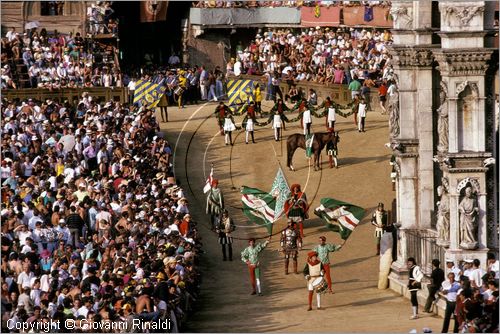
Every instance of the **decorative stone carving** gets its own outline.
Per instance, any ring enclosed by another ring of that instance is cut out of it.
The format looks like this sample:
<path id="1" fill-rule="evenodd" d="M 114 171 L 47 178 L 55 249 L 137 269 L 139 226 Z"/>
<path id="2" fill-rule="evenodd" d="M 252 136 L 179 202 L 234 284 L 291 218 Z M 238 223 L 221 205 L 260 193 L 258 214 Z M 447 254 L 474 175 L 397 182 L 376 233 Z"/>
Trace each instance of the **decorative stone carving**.
<path id="1" fill-rule="evenodd" d="M 437 244 L 445 247 L 449 247 L 450 243 L 450 213 L 449 190 L 449 183 L 447 178 L 443 177 L 442 180 L 442 184 L 437 188 L 437 192 L 440 199 L 436 204 L 438 208 L 437 215 L 437 224 L 436 226 L 438 234 Z"/>
<path id="2" fill-rule="evenodd" d="M 412 5 L 410 2 L 410 6 L 403 4 L 393 4 L 392 9 L 391 7 L 390 14 L 392 15 L 395 29 L 412 29 L 413 25 L 412 9 Z"/>
<path id="3" fill-rule="evenodd" d="M 391 53 L 396 64 L 400 67 L 427 67 L 432 66 L 433 60 L 434 62 L 433 54 L 430 50 L 426 49 L 418 49 L 410 47 L 398 48 L 400 47 L 392 47 Z"/>
<path id="4" fill-rule="evenodd" d="M 443 80 L 440 83 L 440 104 L 437 110 L 438 114 L 438 145 L 437 150 L 443 153 L 448 151 L 449 137 L 449 125 L 448 114 L 447 93 L 448 89 L 446 84 Z"/>
<path id="5" fill-rule="evenodd" d="M 435 59 L 439 64 L 439 69 L 442 76 L 462 76 L 485 75 L 485 74 L 489 67 L 488 63 L 491 57 L 492 51 L 471 51 L 461 50 L 459 51 L 446 52 L 440 51 L 434 51 L 433 55 Z"/>
<path id="6" fill-rule="evenodd" d="M 459 222 L 460 224 L 460 247 L 463 249 L 476 249 L 478 246 L 478 218 L 479 208 L 477 202 L 477 194 L 479 191 L 479 184 L 477 180 L 466 178 L 460 182 L 457 188 L 460 194 L 460 200 L 458 208 L 460 216 Z"/>
<path id="7" fill-rule="evenodd" d="M 472 6 L 468 4 L 463 5 L 453 4 L 454 5 L 446 4 L 442 4 L 442 10 L 444 10 L 444 21 L 445 25 L 450 26 L 451 24 L 451 16 L 453 15 L 460 20 L 460 23 L 465 26 L 468 26 L 472 18 L 478 14 L 484 12 L 484 5 Z"/>
<path id="8" fill-rule="evenodd" d="M 392 94 L 389 98 L 388 108 L 389 114 L 389 120 L 390 134 L 391 138 L 395 138 L 399 136 L 400 132 L 399 115 L 399 94 L 397 82 L 396 77 L 392 82 L 390 87 L 389 87 L 388 91 L 392 92 Z"/>

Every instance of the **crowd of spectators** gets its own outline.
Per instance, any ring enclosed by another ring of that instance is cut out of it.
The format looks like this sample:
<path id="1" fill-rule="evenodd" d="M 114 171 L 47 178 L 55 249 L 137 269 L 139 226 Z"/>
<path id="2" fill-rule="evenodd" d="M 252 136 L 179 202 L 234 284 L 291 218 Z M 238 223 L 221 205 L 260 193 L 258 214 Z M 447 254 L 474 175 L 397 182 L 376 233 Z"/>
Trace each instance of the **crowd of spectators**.
<path id="1" fill-rule="evenodd" d="M 258 33 L 248 46 L 244 46 L 240 43 L 236 48 L 237 58 L 232 60 L 227 66 L 227 70 L 234 72 L 237 76 L 241 73 L 260 75 L 266 73 L 273 75 L 277 74 L 280 79 L 296 82 L 301 81 L 309 81 L 324 84 L 348 84 L 356 77 L 362 82 L 368 78 L 378 82 L 391 71 L 390 58 L 387 48 L 392 42 L 392 37 L 389 30 L 349 28 L 325 28 L 317 27 L 295 32 L 290 29 L 271 29 L 265 32 Z"/>
<path id="2" fill-rule="evenodd" d="M 177 331 L 194 307 L 199 291 L 200 277 L 197 266 L 202 246 L 196 224 L 189 214 L 189 204 L 173 175 L 171 158 L 172 150 L 168 142 L 159 135 L 159 125 L 152 111 L 111 101 L 103 103 L 84 93 L 78 102 L 72 105 L 69 101 L 1 100 L 1 180 L 2 184 L 1 201 L 2 237 L 1 244 L 1 298 L 2 332 L 9 332 L 13 323 L 25 323 L 36 329 L 39 324 L 60 320 L 60 332 L 70 332 L 63 325 L 65 319 L 87 320 L 89 324 L 121 321 L 171 319 L 172 331 Z M 92 324 L 87 328 L 76 328 L 75 332 L 96 332 Z"/>
<path id="3" fill-rule="evenodd" d="M 97 1 L 91 4 L 87 9 L 87 33 L 92 34 L 118 34 L 118 20 L 114 16 L 114 12 L 111 1 Z"/>
<path id="4" fill-rule="evenodd" d="M 304 1 L 197 1 L 193 2 L 193 7 L 200 8 L 245 8 L 268 7 L 291 7 L 295 8 L 304 6 L 311 7 L 318 5 L 326 7 L 342 5 L 343 6 L 389 6 L 391 5 L 390 1 L 335 1 L 329 0 L 313 1 L 309 1 Z"/>
<path id="5" fill-rule="evenodd" d="M 52 34 L 43 28 L 39 32 L 36 27 L 24 33 L 17 33 L 12 27 L 2 39 L 2 59 L 1 84 L 3 89 L 18 88 L 19 84 L 13 76 L 13 67 L 20 63 L 24 64 L 27 69 L 27 75 L 29 79 L 28 88 L 45 88 L 54 89 L 68 87 L 90 87 L 101 86 L 105 87 L 122 86 L 122 76 L 117 63 L 113 61 L 116 49 L 100 43 L 96 41 L 90 42 L 79 33 L 64 35 L 55 30 Z M 105 62 L 102 54 L 107 54 L 110 61 Z M 100 55 L 98 60 L 96 54 Z"/>

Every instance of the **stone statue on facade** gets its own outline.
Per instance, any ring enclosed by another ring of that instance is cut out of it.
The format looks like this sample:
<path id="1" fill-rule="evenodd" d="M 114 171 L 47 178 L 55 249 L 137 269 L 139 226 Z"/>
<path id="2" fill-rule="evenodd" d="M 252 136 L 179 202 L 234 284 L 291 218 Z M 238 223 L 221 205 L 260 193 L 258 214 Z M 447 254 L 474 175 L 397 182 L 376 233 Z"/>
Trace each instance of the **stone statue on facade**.
<path id="1" fill-rule="evenodd" d="M 389 99 L 388 109 L 389 113 L 389 120 L 390 134 L 391 138 L 395 138 L 399 135 L 400 131 L 399 118 L 399 93 L 396 81 L 394 79 L 388 89 Z"/>
<path id="2" fill-rule="evenodd" d="M 447 87 L 445 83 L 441 80 L 440 87 L 440 104 L 437 110 L 438 114 L 438 148 L 437 146 L 438 151 L 443 153 L 448 151 L 449 137 L 449 124 L 448 119 L 447 96 Z"/>
<path id="3" fill-rule="evenodd" d="M 479 210 L 476 199 L 471 186 L 467 185 L 465 189 L 465 193 L 460 202 L 458 207 L 460 215 L 460 247 L 464 249 L 476 249 L 478 245 L 477 237 L 478 227 L 478 214 Z"/>
<path id="4" fill-rule="evenodd" d="M 448 247 L 450 244 L 450 210 L 448 190 L 448 182 L 446 178 L 442 178 L 442 183 L 437 189 L 437 193 L 440 199 L 437 203 L 438 210 L 437 213 L 437 222 L 436 226 L 438 234 L 437 244 L 441 246 Z"/>

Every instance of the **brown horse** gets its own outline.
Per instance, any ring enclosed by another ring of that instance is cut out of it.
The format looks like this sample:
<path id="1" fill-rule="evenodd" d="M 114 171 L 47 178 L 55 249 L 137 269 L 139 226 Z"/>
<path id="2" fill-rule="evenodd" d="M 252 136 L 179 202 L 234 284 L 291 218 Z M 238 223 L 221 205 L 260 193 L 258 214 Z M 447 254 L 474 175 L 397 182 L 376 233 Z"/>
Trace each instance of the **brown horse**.
<path id="1" fill-rule="evenodd" d="M 316 170 L 321 169 L 319 161 L 321 152 L 328 142 L 328 141 L 333 140 L 335 145 L 336 146 L 340 139 L 338 131 L 334 133 L 332 132 L 315 133 L 314 136 L 312 148 L 314 156 L 314 169 Z M 305 142 L 305 135 L 296 133 L 288 136 L 287 141 L 287 167 L 293 171 L 294 169 L 292 162 L 293 156 L 297 148 L 306 149 Z"/>

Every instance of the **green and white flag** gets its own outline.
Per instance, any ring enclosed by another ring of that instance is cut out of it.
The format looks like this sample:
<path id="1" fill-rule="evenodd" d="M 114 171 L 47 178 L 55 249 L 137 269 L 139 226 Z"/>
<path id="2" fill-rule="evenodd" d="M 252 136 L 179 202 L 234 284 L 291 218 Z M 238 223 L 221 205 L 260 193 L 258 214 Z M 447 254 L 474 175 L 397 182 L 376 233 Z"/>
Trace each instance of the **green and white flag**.
<path id="1" fill-rule="evenodd" d="M 243 212 L 249 220 L 255 223 L 266 227 L 270 235 L 272 234 L 272 227 L 275 217 L 276 198 L 264 191 L 254 188 L 243 186 L 241 190 L 242 196 Z"/>
<path id="2" fill-rule="evenodd" d="M 364 216 L 365 210 L 358 206 L 331 198 L 324 198 L 320 200 L 321 205 L 313 212 L 320 218 L 324 219 L 330 229 L 335 232 L 339 232 L 342 239 L 346 240 L 359 223 Z"/>
<path id="3" fill-rule="evenodd" d="M 305 148 L 306 153 L 306 157 L 309 158 L 312 156 L 312 149 L 314 137 L 314 134 L 311 134 L 307 135 L 306 133 L 305 138 L 305 144 L 306 150 Z"/>
<path id="4" fill-rule="evenodd" d="M 280 166 L 278 170 L 271 189 L 270 193 L 276 200 L 275 213 L 275 217 L 274 221 L 277 221 L 282 215 L 284 211 L 284 205 L 289 196 L 291 192 L 284 174 Z"/>

